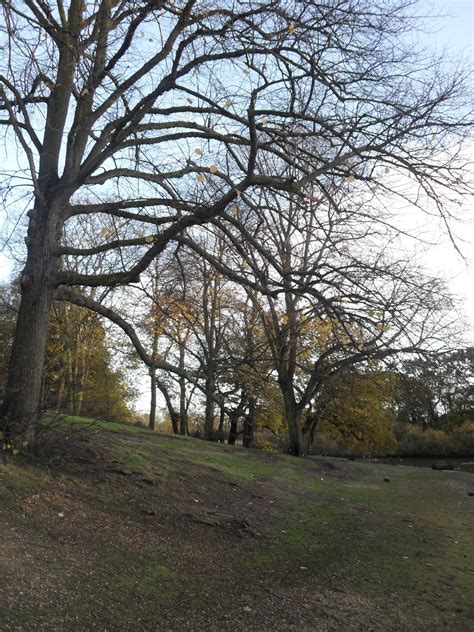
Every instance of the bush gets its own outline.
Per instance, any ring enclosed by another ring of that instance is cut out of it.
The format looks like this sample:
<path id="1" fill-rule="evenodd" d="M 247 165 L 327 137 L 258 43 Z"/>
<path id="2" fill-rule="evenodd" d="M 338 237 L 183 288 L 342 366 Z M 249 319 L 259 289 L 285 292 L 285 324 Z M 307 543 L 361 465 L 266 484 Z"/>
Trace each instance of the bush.
<path id="1" fill-rule="evenodd" d="M 444 431 L 429 429 L 424 430 L 417 426 L 399 425 L 396 430 L 396 435 L 398 443 L 398 454 L 406 456 L 446 456 L 451 453 L 452 448 L 449 436 Z"/>
<path id="2" fill-rule="evenodd" d="M 459 456 L 474 456 L 474 422 L 467 422 L 454 429 L 451 435 L 451 441 L 454 453 Z"/>
<path id="3" fill-rule="evenodd" d="M 343 457 L 360 457 L 373 456 L 364 445 L 357 446 L 345 444 L 342 440 L 317 432 L 315 438 L 312 448 L 310 449 L 310 453 L 324 456 Z"/>

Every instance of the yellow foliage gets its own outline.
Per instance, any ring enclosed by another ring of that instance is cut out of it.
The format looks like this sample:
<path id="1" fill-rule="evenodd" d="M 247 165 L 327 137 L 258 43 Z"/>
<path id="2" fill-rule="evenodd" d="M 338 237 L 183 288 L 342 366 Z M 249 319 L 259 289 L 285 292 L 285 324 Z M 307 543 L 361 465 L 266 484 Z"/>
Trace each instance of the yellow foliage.
<path id="1" fill-rule="evenodd" d="M 363 453 L 387 454 L 395 452 L 397 444 L 392 429 L 394 421 L 390 405 L 392 401 L 392 389 L 386 377 L 382 374 L 373 373 L 361 374 L 348 372 L 335 376 L 329 380 L 325 390 L 322 394 L 320 403 L 322 410 L 318 431 L 336 440 L 347 448 L 356 450 Z"/>

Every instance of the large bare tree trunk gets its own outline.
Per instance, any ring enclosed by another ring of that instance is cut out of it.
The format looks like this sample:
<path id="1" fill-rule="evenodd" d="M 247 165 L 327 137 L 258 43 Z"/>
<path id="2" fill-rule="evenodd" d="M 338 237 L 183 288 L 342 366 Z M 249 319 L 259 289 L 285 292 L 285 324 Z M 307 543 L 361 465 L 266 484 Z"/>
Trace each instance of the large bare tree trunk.
<path id="1" fill-rule="evenodd" d="M 6 433 L 10 440 L 16 441 L 21 439 L 34 442 L 36 428 L 40 413 L 39 409 L 40 401 L 44 358 L 52 293 L 37 280 L 33 280 L 22 286 L 22 297 L 18 317 L 17 326 L 10 359 L 8 379 L 5 390 L 5 399 L 2 409 Z"/>
<path id="2" fill-rule="evenodd" d="M 220 411 L 218 430 L 218 439 L 219 443 L 225 443 L 224 438 L 224 432 L 223 427 L 224 429 L 225 414 L 225 410 L 223 406 L 221 406 Z"/>
<path id="3" fill-rule="evenodd" d="M 239 419 L 240 413 L 236 414 L 230 413 L 229 416 L 229 423 L 230 427 L 229 428 L 228 445 L 235 445 L 237 436 L 238 421 Z"/>
<path id="4" fill-rule="evenodd" d="M 206 401 L 205 408 L 204 431 L 204 439 L 210 441 L 214 440 L 215 402 L 215 377 L 211 374 L 206 380 Z"/>
<path id="5" fill-rule="evenodd" d="M 61 226 L 58 220 L 59 214 L 54 209 L 36 208 L 29 212 L 30 220 L 26 242 L 28 248 L 26 264 L 21 277 L 21 299 L 9 365 L 9 371 L 4 401 L 0 415 L 6 436 L 13 441 L 25 440 L 33 444 L 40 413 L 43 371 L 50 311 L 54 289 L 52 280 L 57 270 L 58 259 L 53 253 L 59 237 Z"/>
<path id="6" fill-rule="evenodd" d="M 256 423 L 256 405 L 255 401 L 252 397 L 249 401 L 249 409 L 248 414 L 244 417 L 243 432 L 243 447 L 249 448 L 252 446 L 254 439 Z"/>
<path id="7" fill-rule="evenodd" d="M 188 433 L 188 422 L 187 403 L 186 384 L 186 380 L 184 376 L 181 376 L 179 380 L 180 396 L 179 421 L 180 421 L 179 429 L 179 433 L 185 437 Z M 179 354 L 179 368 L 184 371 L 185 368 L 185 352 L 184 345 L 180 343 Z"/>
<path id="8" fill-rule="evenodd" d="M 156 391 L 157 387 L 156 378 L 156 369 L 151 367 L 149 371 L 150 379 L 150 387 L 151 391 L 150 404 L 149 421 L 148 426 L 150 430 L 155 430 L 156 418 Z"/>
<path id="9" fill-rule="evenodd" d="M 280 383 L 281 390 L 283 395 L 285 412 L 285 416 L 287 421 L 289 434 L 289 452 L 293 455 L 299 457 L 304 455 L 304 446 L 303 435 L 301 425 L 301 411 L 298 407 L 290 386 L 290 389 L 287 384 Z"/>
<path id="10" fill-rule="evenodd" d="M 162 381 L 156 378 L 155 379 L 155 383 L 158 389 L 159 388 L 165 399 L 166 404 L 170 417 L 172 428 L 173 434 L 179 434 L 179 427 L 180 415 L 174 408 L 168 388 L 166 384 Z"/>

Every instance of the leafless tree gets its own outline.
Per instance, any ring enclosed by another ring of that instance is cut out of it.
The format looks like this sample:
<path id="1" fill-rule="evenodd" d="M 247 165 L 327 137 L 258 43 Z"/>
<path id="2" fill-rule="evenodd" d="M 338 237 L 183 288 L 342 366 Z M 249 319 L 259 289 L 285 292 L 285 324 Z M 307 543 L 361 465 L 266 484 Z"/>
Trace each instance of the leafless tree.
<path id="1" fill-rule="evenodd" d="M 6 194 L 30 197 L 25 265 L 21 278 L 21 301 L 2 413 L 4 427 L 12 439 L 23 437 L 33 441 L 38 420 L 42 365 L 52 297 L 78 301 L 74 288 L 114 286 L 136 282 L 153 260 L 187 229 L 233 213 L 242 195 L 268 190 L 292 191 L 296 195 L 330 195 L 331 185 L 350 179 L 370 188 L 386 167 L 411 174 L 419 189 L 415 204 L 422 206 L 430 200 L 445 217 L 448 211 L 438 189 L 465 191 L 463 165 L 456 151 L 470 121 L 466 112 L 465 72 L 446 74 L 440 65 L 419 56 L 407 45 L 406 30 L 414 21 L 411 1 L 388 3 L 383 0 L 330 0 L 320 3 L 308 0 L 226 1 L 104 0 L 92 1 L 6 0 L 1 3 L 4 20 L 1 30 L 0 112 L 8 143 L 16 143 L 17 165 L 4 173 Z M 81 218 L 92 215 L 103 222 L 95 244 L 86 248 L 76 237 Z M 90 273 L 85 262 L 107 252 L 106 271 Z M 85 266 L 83 271 L 66 266 L 68 257 Z"/>
<path id="2" fill-rule="evenodd" d="M 291 453 L 298 455 L 304 454 L 303 419 L 306 415 L 306 430 L 311 433 L 318 420 L 314 413 L 318 394 L 331 376 L 347 368 L 441 345 L 453 334 L 454 305 L 441 280 L 430 277 L 416 262 L 415 256 L 399 251 L 399 233 L 376 208 L 379 218 L 375 220 L 366 201 L 358 206 L 352 194 L 350 206 L 345 207 L 343 200 L 348 195 L 339 191 L 330 196 L 338 206 L 333 206 L 327 198 L 302 200 L 292 194 L 260 194 L 255 200 L 245 194 L 238 216 L 225 222 L 218 218 L 212 223 L 227 240 L 227 263 L 212 258 L 211 252 L 184 235 L 179 240 L 211 262 L 225 274 L 245 287 L 259 316 L 268 345 L 268 356 L 284 401 Z"/>

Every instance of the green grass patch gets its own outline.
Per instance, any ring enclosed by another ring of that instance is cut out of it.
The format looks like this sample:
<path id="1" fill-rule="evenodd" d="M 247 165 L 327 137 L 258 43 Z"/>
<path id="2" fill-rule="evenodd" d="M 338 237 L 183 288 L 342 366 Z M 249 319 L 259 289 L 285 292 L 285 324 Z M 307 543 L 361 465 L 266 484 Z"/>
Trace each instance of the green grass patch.
<path id="1" fill-rule="evenodd" d="M 30 467 L 26 467 L 21 461 L 13 462 L 15 457 L 12 457 L 11 462 L 7 464 L 0 464 L 0 499 L 7 499 L 13 493 L 23 495 L 35 492 L 36 493 L 48 482 L 49 477 L 43 472 Z"/>
<path id="2" fill-rule="evenodd" d="M 163 564 L 148 560 L 140 559 L 139 565 L 130 569 L 130 563 L 120 565 L 112 574 L 112 585 L 114 589 L 125 595 L 130 597 L 139 596 L 153 601 L 155 605 L 168 605 L 172 603 L 176 588 L 177 578 L 176 573 L 171 569 Z"/>
<path id="3" fill-rule="evenodd" d="M 102 430 L 115 433 L 120 432 L 135 434 L 147 433 L 151 435 L 157 434 L 151 430 L 144 426 L 128 424 L 124 422 L 110 421 L 98 419 L 68 415 L 56 415 L 48 414 L 43 415 L 42 422 L 43 426 L 53 428 L 54 430 L 66 432 L 76 429 L 81 429 Z"/>

